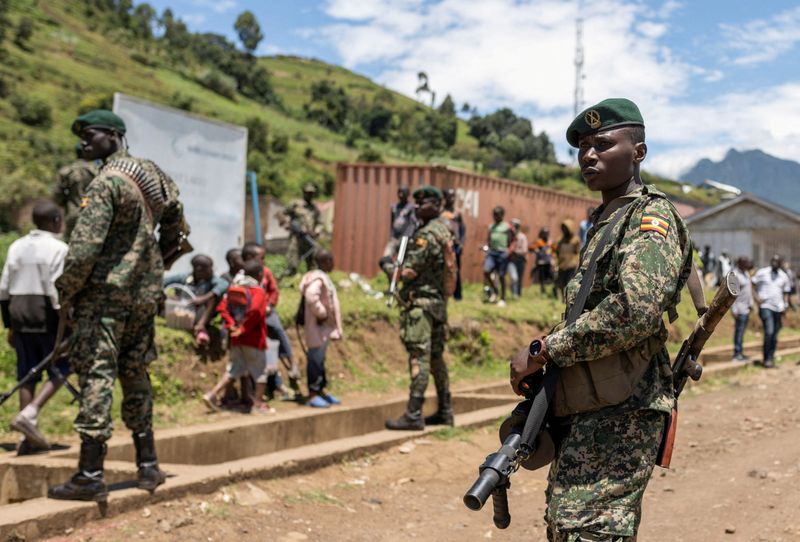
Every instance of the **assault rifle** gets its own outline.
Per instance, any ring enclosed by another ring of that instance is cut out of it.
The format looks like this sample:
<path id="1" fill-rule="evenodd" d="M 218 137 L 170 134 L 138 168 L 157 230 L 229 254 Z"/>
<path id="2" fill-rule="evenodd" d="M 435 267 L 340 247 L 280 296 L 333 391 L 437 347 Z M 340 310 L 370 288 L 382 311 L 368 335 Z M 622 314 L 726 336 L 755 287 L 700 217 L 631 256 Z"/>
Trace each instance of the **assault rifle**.
<path id="1" fill-rule="evenodd" d="M 392 307 L 397 290 L 397 284 L 402 266 L 405 260 L 409 239 L 409 235 L 404 235 L 401 239 L 396 260 L 394 264 L 387 303 L 387 307 Z"/>
<path id="2" fill-rule="evenodd" d="M 497 528 L 506 529 L 511 521 L 506 493 L 510 487 L 510 477 L 521 467 L 534 470 L 548 464 L 555 454 L 555 445 L 549 431 L 549 407 L 558 381 L 559 367 L 551 362 L 544 371 L 539 371 L 526 377 L 519 386 L 527 399 L 519 404 L 500 428 L 501 448 L 489 455 L 479 468 L 479 477 L 463 497 L 464 503 L 470 510 L 480 511 L 491 494 L 493 499 L 494 523 Z M 716 293 L 707 311 L 700 317 L 688 339 L 684 342 L 672 367 L 675 402 L 660 449 L 657 464 L 665 468 L 669 466 L 677 423 L 677 400 L 688 379 L 699 380 L 702 374 L 702 367 L 697 360 L 702 349 L 720 321 L 732 305 L 739 292 L 739 285 L 734 273 L 730 272 Z"/>
<path id="3" fill-rule="evenodd" d="M 688 339 L 684 341 L 672 367 L 673 373 L 673 389 L 675 400 L 672 410 L 668 419 L 666 429 L 658 455 L 657 464 L 664 468 L 669 468 L 671 460 L 677 426 L 678 414 L 678 398 L 690 377 L 693 381 L 697 381 L 701 378 L 703 369 L 697 360 L 705 344 L 722 318 L 728 311 L 735 301 L 740 290 L 740 286 L 734 273 L 730 272 L 724 279 L 718 289 L 707 311 L 701 315 Z"/>

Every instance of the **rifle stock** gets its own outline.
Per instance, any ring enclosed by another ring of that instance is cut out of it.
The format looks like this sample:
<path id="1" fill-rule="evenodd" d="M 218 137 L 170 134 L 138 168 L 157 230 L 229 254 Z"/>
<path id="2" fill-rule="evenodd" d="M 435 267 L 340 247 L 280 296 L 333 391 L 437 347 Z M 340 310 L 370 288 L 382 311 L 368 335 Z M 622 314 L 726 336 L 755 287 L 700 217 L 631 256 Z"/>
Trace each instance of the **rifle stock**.
<path id="1" fill-rule="evenodd" d="M 657 460 L 658 466 L 669 469 L 676 435 L 678 415 L 678 399 L 689 378 L 698 382 L 702 375 L 703 369 L 698 360 L 700 353 L 718 324 L 733 304 L 740 290 L 740 286 L 734 273 L 730 272 L 719 287 L 707 310 L 697 321 L 688 339 L 684 341 L 673 365 L 673 389 L 675 400 L 672 411 L 668 417 Z"/>

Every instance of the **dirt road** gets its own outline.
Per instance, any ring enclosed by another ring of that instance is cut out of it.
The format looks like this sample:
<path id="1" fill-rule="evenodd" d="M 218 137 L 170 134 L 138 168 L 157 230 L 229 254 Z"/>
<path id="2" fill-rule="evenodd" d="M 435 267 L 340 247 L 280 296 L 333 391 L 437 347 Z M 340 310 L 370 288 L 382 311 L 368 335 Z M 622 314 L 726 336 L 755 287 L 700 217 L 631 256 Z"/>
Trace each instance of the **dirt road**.
<path id="1" fill-rule="evenodd" d="M 484 456 L 498 445 L 495 427 L 466 432 L 457 430 L 409 443 L 375 456 L 358 459 L 287 479 L 238 483 L 214 494 L 194 496 L 96 522 L 52 540 L 146 540 L 150 541 L 183 540 L 216 541 L 224 540 L 321 541 L 429 540 L 438 542 L 472 540 L 543 540 L 543 495 L 545 471 L 516 473 L 510 499 L 513 523 L 505 532 L 492 527 L 490 506 L 477 513 L 466 510 L 460 498 L 473 479 Z M 678 441 L 671 471 L 656 469 L 645 498 L 644 517 L 639 539 L 644 542 L 713 541 L 800 541 L 800 366 L 793 361 L 774 371 L 751 370 L 731 381 L 712 383 L 689 392 L 682 404 Z"/>

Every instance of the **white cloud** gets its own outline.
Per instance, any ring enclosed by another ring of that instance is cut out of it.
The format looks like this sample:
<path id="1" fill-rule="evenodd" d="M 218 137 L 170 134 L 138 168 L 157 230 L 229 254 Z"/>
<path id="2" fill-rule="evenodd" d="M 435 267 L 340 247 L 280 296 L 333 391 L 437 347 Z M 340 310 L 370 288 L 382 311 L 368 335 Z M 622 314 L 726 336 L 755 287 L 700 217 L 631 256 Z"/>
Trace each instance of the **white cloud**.
<path id="1" fill-rule="evenodd" d="M 409 95 L 414 91 L 417 71 L 427 71 L 433 89 L 441 96 L 450 93 L 460 101 L 467 101 L 486 109 L 507 105 L 514 107 L 525 105 L 541 110 L 571 109 L 574 74 L 575 4 L 556 0 L 443 0 L 426 4 L 416 0 L 390 1 L 330 0 L 325 12 L 340 21 L 323 29 L 347 66 L 353 68 L 379 62 L 389 65 L 377 78 L 383 83 Z M 600 6 L 585 7 L 584 39 L 586 54 L 586 98 L 620 94 L 673 95 L 682 91 L 687 83 L 687 67 L 670 57 L 656 40 L 667 30 L 662 21 L 642 21 L 644 7 L 621 0 L 611 0 Z"/>
<path id="2" fill-rule="evenodd" d="M 793 49 L 800 41 L 800 6 L 784 11 L 768 19 L 757 19 L 741 25 L 722 24 L 721 27 L 729 48 L 739 54 L 732 62 L 742 65 L 755 64 L 774 60 L 780 55 Z"/>
<path id="3" fill-rule="evenodd" d="M 568 160 L 563 134 L 573 115 L 575 29 L 576 3 L 555 0 L 329 0 L 324 11 L 337 21 L 322 29 L 347 67 L 377 69 L 379 83 L 412 96 L 419 71 L 425 71 L 440 101 L 449 92 L 459 103 L 468 102 L 483 113 L 506 106 L 533 118 L 535 130 L 546 130 L 556 145 L 560 159 Z M 778 156 L 795 158 L 800 150 L 800 124 L 791 120 L 800 118 L 800 83 L 753 90 L 749 93 L 716 94 L 714 98 L 697 102 L 687 98 L 695 83 L 720 81 L 725 75 L 718 68 L 693 65 L 676 58 L 663 42 L 670 32 L 669 16 L 682 5 L 670 0 L 654 16 L 643 3 L 633 0 L 608 0 L 601 5 L 587 2 L 582 13 L 584 21 L 585 72 L 584 91 L 586 105 L 614 96 L 627 96 L 639 105 L 646 120 L 652 153 L 647 162 L 650 170 L 676 177 L 702 157 L 721 158 L 729 148 L 759 148 Z"/>
<path id="4" fill-rule="evenodd" d="M 680 176 L 699 159 L 705 157 L 719 160 L 729 148 L 746 149 L 759 148 L 768 153 L 779 157 L 796 160 L 800 152 L 800 125 L 796 122 L 800 115 L 800 83 L 790 83 L 763 89 L 749 93 L 729 93 L 705 104 L 665 104 L 645 113 L 648 126 L 648 140 L 657 141 L 663 150 L 647 161 L 653 170 L 672 176 Z"/>
<path id="5" fill-rule="evenodd" d="M 234 0 L 192 0 L 192 4 L 198 7 L 211 9 L 213 11 L 217 13 L 224 13 L 236 7 L 238 3 Z"/>
<path id="6" fill-rule="evenodd" d="M 206 15 L 199 13 L 193 13 L 186 15 L 181 15 L 181 19 L 189 26 L 196 27 L 202 25 L 206 20 Z"/>

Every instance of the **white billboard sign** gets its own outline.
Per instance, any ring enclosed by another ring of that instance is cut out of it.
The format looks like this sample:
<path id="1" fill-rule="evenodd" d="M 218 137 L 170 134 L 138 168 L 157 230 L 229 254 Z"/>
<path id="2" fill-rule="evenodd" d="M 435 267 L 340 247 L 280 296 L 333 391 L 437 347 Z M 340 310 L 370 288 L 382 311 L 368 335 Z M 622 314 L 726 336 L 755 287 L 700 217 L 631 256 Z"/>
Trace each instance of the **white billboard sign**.
<path id="1" fill-rule="evenodd" d="M 126 135 L 131 155 L 152 160 L 174 179 L 180 190 L 180 196 L 191 231 L 189 239 L 195 250 L 193 254 L 203 253 L 212 257 L 215 265 L 215 274 L 219 274 L 228 269 L 223 255 L 229 248 L 242 245 L 244 232 L 244 218 L 246 191 L 245 177 L 247 145 L 247 129 L 242 127 L 206 119 L 175 109 L 155 104 L 115 92 L 114 99 L 114 112 L 122 117 L 126 125 Z M 190 271 L 190 256 L 183 255 L 173 267 L 173 271 Z"/>

